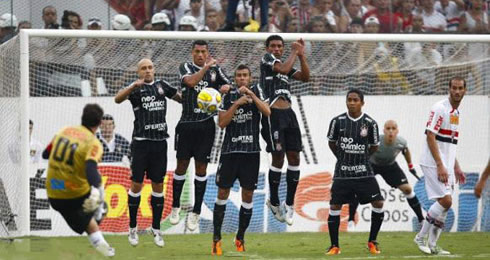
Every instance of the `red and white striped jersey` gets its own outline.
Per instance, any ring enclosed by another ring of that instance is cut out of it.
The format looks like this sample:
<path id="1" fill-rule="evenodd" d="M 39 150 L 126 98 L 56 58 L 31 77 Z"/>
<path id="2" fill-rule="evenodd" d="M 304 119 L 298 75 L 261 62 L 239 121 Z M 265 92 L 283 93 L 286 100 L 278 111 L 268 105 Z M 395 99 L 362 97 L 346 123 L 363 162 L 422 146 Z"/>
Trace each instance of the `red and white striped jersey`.
<path id="1" fill-rule="evenodd" d="M 453 109 L 448 99 L 444 99 L 436 103 L 432 106 L 428 121 L 427 122 L 425 133 L 429 131 L 433 132 L 436 136 L 436 141 L 438 146 L 441 159 L 444 165 L 450 174 L 454 174 L 454 167 L 456 156 L 456 149 L 459 135 L 458 131 L 459 121 L 459 110 Z M 425 141 L 425 146 L 421 158 L 420 165 L 432 167 L 437 167 L 428 145 Z"/>

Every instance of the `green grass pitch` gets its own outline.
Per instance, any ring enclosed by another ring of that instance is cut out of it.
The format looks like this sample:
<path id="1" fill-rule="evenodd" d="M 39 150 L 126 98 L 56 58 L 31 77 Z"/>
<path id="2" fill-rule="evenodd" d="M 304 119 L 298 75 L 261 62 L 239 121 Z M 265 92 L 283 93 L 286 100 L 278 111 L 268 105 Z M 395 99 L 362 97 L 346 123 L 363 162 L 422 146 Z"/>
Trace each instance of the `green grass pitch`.
<path id="1" fill-rule="evenodd" d="M 116 250 L 116 256 L 112 259 L 129 259 L 133 260 L 146 259 L 189 259 L 193 260 L 204 259 L 323 259 L 331 258 L 336 259 L 444 259 L 448 258 L 471 259 L 490 259 L 490 233 L 481 232 L 461 233 L 443 233 L 439 241 L 440 246 L 451 252 L 453 256 L 445 257 L 427 256 L 420 253 L 412 240 L 416 233 L 410 232 L 381 232 L 378 239 L 382 253 L 377 256 L 370 255 L 366 249 L 367 233 L 340 233 L 341 256 L 328 256 L 324 255 L 326 249 L 329 245 L 328 233 L 272 233 L 268 234 L 256 233 L 246 234 L 246 252 L 240 253 L 235 251 L 232 234 L 225 234 L 222 241 L 223 247 L 223 257 L 211 256 L 212 234 L 184 235 L 164 235 L 165 245 L 162 249 L 154 246 L 151 234 L 140 234 L 140 244 L 136 247 L 130 246 L 125 235 L 105 235 L 106 239 Z M 89 246 L 88 239 L 84 236 L 77 237 L 34 237 L 17 239 L 13 242 L 0 241 L 0 259 L 71 259 L 105 259 Z"/>

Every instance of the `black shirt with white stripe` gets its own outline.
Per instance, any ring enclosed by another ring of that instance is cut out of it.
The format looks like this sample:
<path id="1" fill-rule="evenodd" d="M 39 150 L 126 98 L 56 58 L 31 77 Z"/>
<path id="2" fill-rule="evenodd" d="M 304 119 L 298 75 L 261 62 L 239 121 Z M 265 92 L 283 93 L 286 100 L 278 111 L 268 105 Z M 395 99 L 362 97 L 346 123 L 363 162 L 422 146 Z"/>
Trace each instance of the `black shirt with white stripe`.
<path id="1" fill-rule="evenodd" d="M 347 179 L 356 178 L 373 177 L 374 173 L 369 163 L 369 147 L 379 145 L 379 139 L 378 126 L 375 120 L 363 113 L 360 117 L 353 119 L 346 112 L 332 119 L 330 123 L 328 134 L 328 141 L 336 143 L 337 148 L 336 152 L 337 162 L 335 168 L 334 179 Z"/>
<path id="2" fill-rule="evenodd" d="M 261 117 L 261 113 L 254 102 L 249 104 L 241 105 L 235 112 L 230 123 L 226 126 L 226 131 L 221 150 L 221 154 L 236 153 L 255 153 L 260 152 L 259 135 L 259 128 Z M 238 88 L 233 87 L 229 93 L 224 96 L 224 99 L 219 109 L 221 111 L 225 111 L 229 109 L 235 101 L 243 95 L 239 93 Z M 250 88 L 259 99 L 264 100 L 264 95 L 260 85 L 252 85 Z"/>
<path id="3" fill-rule="evenodd" d="M 274 55 L 270 53 L 266 53 L 262 58 L 260 68 L 260 84 L 264 90 L 265 97 L 267 102 L 271 105 L 280 97 L 284 98 L 291 103 L 290 82 L 293 76 L 298 70 L 292 68 L 287 75 L 282 74 L 278 72 L 274 72 L 273 68 L 275 63 L 277 62 L 281 63 L 281 60 L 277 59 Z"/>
<path id="4" fill-rule="evenodd" d="M 167 98 L 173 98 L 177 93 L 177 89 L 173 87 L 167 82 L 163 80 L 157 80 L 150 83 L 144 83 L 144 85 L 139 88 L 132 91 L 128 98 L 133 106 L 134 117 L 135 116 L 133 133 L 132 138 L 138 140 L 149 140 L 158 141 L 167 139 L 169 136 L 167 131 L 168 127 L 166 122 Z"/>
<path id="5" fill-rule="evenodd" d="M 197 97 L 200 91 L 204 88 L 210 87 L 219 90 L 222 85 L 231 84 L 231 81 L 221 68 L 218 65 L 210 67 L 206 72 L 204 76 L 198 84 L 193 87 L 189 87 L 183 83 L 183 79 L 188 76 L 190 76 L 200 71 L 202 68 L 191 62 L 181 63 L 179 70 L 180 74 L 182 97 L 182 103 L 183 109 L 180 122 L 192 122 L 203 121 L 213 116 L 199 109 L 197 103 Z"/>

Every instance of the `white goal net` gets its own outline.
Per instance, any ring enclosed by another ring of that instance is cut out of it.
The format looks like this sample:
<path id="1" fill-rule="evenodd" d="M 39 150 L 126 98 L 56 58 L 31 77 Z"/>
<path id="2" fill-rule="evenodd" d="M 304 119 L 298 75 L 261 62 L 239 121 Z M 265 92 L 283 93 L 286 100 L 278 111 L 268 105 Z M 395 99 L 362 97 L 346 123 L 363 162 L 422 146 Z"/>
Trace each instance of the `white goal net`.
<path id="1" fill-rule="evenodd" d="M 423 131 L 431 104 L 446 96 L 449 78 L 462 75 L 468 82 L 468 95 L 463 102 L 461 130 L 458 158 L 469 178 L 469 183 L 456 189 L 455 202 L 448 231 L 490 230 L 490 209 L 471 196 L 474 183 L 488 160 L 489 144 L 490 44 L 490 36 L 436 35 L 340 35 L 283 34 L 286 40 L 284 57 L 289 57 L 291 41 L 303 37 L 306 42 L 307 58 L 311 72 L 311 80 L 306 83 L 294 82 L 291 87 L 293 103 L 303 135 L 301 178 L 296 197 L 294 224 L 290 226 L 275 221 L 264 205 L 268 194 L 267 174 L 269 161 L 267 154 L 262 153 L 259 184 L 254 197 L 254 214 L 249 228 L 251 232 L 307 231 L 326 231 L 331 180 L 335 159 L 328 149 L 325 136 L 330 119 L 345 111 L 344 95 L 349 88 L 359 88 L 367 94 L 365 109 L 381 125 L 388 119 L 398 120 L 400 134 L 408 140 L 414 162 L 418 162 L 424 140 Z M 113 120 L 115 133 L 130 143 L 134 117 L 129 101 L 119 105 L 114 104 L 114 96 L 118 90 L 137 79 L 136 64 L 142 58 L 153 59 L 157 76 L 180 88 L 179 64 L 191 60 L 191 44 L 194 39 L 208 40 L 210 52 L 230 78 L 238 64 L 247 64 L 251 68 L 254 81 L 258 81 L 260 61 L 265 52 L 264 42 L 268 34 L 212 33 L 191 34 L 180 32 L 143 32 L 30 30 L 26 49 L 22 49 L 19 36 L 0 46 L 0 112 L 3 123 L 0 142 L 0 236 L 43 235 L 74 235 L 59 214 L 50 209 L 45 192 L 46 162 L 38 157 L 55 132 L 63 126 L 79 124 L 83 106 L 87 103 L 99 103 Z M 127 191 L 130 185 L 129 146 L 125 143 L 106 155 L 99 167 L 105 187 L 109 212 L 102 225 L 102 231 L 115 233 L 128 232 Z M 174 128 L 180 117 L 181 105 L 170 100 L 167 115 L 169 128 L 168 173 L 165 179 L 165 204 L 161 228 L 167 233 L 185 233 L 186 210 L 190 209 L 193 202 L 193 165 L 189 168 L 182 198 L 182 222 L 174 227 L 166 219 L 171 209 L 173 171 L 176 165 L 174 146 Z M 385 198 L 386 219 L 382 231 L 416 231 L 415 216 L 399 191 L 392 189 L 379 179 Z M 208 183 L 198 232 L 212 232 L 212 212 L 217 192 L 214 180 L 223 132 L 217 131 L 212 161 L 208 169 Z M 240 202 L 239 186 L 237 182 L 232 190 L 223 226 L 224 233 L 237 231 Z M 145 181 L 138 219 L 139 229 L 145 229 L 151 226 L 150 183 Z M 370 207 L 360 206 L 356 217 L 357 231 L 369 231 Z M 405 171 L 426 211 L 432 202 L 427 199 L 422 180 L 418 181 Z M 341 231 L 347 230 L 347 206 L 342 211 Z M 21 72 L 30 78 L 23 91 L 21 81 Z M 284 175 L 280 193 L 283 198 L 286 190 Z M 28 135 L 29 119 L 33 123 L 32 136 Z M 21 58 L 28 55 L 28 63 L 22 63 Z M 399 158 L 400 165 L 406 170 L 406 163 Z"/>

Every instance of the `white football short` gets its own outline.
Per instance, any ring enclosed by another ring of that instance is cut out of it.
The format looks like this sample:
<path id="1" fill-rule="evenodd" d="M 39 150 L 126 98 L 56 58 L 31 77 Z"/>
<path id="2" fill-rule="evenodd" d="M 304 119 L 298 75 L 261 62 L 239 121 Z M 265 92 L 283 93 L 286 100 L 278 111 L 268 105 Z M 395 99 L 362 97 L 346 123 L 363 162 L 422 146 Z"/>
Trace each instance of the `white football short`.
<path id="1" fill-rule="evenodd" d="M 441 198 L 447 195 L 452 195 L 454 187 L 455 178 L 453 172 L 449 171 L 449 179 L 447 185 L 438 180 L 437 169 L 436 167 L 429 167 L 420 165 L 422 171 L 424 175 L 425 185 L 426 192 L 429 199 L 434 199 Z"/>

